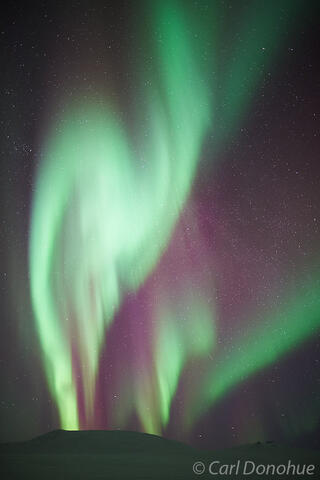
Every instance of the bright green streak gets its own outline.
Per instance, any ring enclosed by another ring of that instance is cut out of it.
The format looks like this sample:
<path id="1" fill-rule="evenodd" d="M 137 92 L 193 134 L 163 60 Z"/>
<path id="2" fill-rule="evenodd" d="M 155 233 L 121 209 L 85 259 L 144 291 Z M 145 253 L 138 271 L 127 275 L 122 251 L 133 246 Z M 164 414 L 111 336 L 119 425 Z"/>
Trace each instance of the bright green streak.
<path id="1" fill-rule="evenodd" d="M 106 331 L 127 290 L 138 288 L 155 266 L 170 237 L 171 232 L 188 195 L 199 157 L 202 142 L 209 123 L 210 112 L 207 89 L 192 53 L 189 26 L 185 25 L 180 12 L 170 4 L 163 3 L 154 17 L 163 38 L 163 44 L 156 56 L 156 62 L 162 72 L 159 83 L 145 92 L 148 97 L 148 130 L 139 132 L 143 158 L 134 152 L 124 127 L 106 104 L 79 98 L 67 111 L 50 132 L 43 150 L 43 161 L 38 171 L 33 204 L 30 246 L 31 293 L 37 329 L 42 349 L 44 365 L 51 391 L 57 405 L 63 429 L 77 429 L 79 424 L 76 385 L 73 367 L 78 367 L 84 391 L 87 423 L 92 419 L 96 374 L 101 347 Z M 78 359 L 72 363 L 72 355 Z"/>
<path id="2" fill-rule="evenodd" d="M 112 185 L 119 183 L 120 170 L 113 167 L 116 163 L 125 170 L 128 155 L 119 129 L 97 108 L 88 106 L 86 110 L 79 108 L 60 127 L 62 132 L 48 144 L 45 155 L 45 161 L 39 170 L 33 210 L 30 257 L 32 298 L 49 384 L 58 406 L 63 428 L 78 428 L 76 395 L 71 366 L 71 345 L 74 344 L 83 361 L 83 379 L 85 387 L 92 386 L 97 360 L 97 354 L 103 331 L 118 303 L 119 291 L 113 262 L 109 257 L 109 249 L 117 243 L 113 235 L 116 223 L 118 231 L 124 232 L 124 220 L 120 215 L 121 203 L 118 192 Z M 113 198 L 115 204 L 110 218 L 106 194 Z M 90 390 L 87 394 L 88 408 L 92 399 Z M 103 221 L 105 215 L 109 216 L 109 221 L 106 226 Z M 125 186 L 125 176 L 121 178 Z"/>
<path id="3" fill-rule="evenodd" d="M 113 415 L 117 419 L 115 424 L 125 429 L 128 419 L 135 411 L 139 418 L 144 431 L 155 434 L 162 434 L 169 421 L 171 405 L 176 392 L 181 374 L 188 371 L 191 362 L 206 358 L 213 350 L 215 346 L 215 323 L 211 310 L 206 301 L 191 291 L 186 286 L 182 297 L 176 294 L 173 302 L 168 300 L 166 305 L 157 303 L 152 318 L 154 326 L 152 348 L 153 357 L 140 363 L 138 375 L 134 375 L 129 379 L 127 375 L 121 381 L 120 389 L 122 401 L 115 408 Z M 129 404 L 126 400 L 130 394 Z"/>
<path id="4" fill-rule="evenodd" d="M 213 367 L 209 371 L 200 394 L 199 402 L 194 412 L 195 416 L 201 415 L 206 409 L 212 406 L 238 384 L 263 369 L 274 363 L 295 348 L 318 332 L 320 325 L 320 277 L 315 277 L 314 281 L 306 285 L 291 295 L 284 304 L 265 317 L 261 314 L 260 318 L 255 319 L 253 328 L 249 330 L 245 327 L 247 333 L 242 335 L 230 345 L 225 346 L 226 354 L 217 358 Z M 191 426 L 190 417 L 185 421 Z M 196 418 L 192 415 L 193 421 Z"/>
<path id="5" fill-rule="evenodd" d="M 183 368 L 190 359 L 207 355 L 213 350 L 215 337 L 214 327 L 215 323 L 211 312 L 205 303 L 197 301 L 189 305 L 187 299 L 185 299 L 182 312 L 175 312 L 174 316 L 171 312 L 163 312 L 158 320 L 158 330 L 155 336 L 155 354 L 156 358 L 155 363 L 159 394 L 160 414 L 162 425 L 166 426 L 169 420 L 170 410 L 171 403 L 177 388 L 179 379 Z"/>

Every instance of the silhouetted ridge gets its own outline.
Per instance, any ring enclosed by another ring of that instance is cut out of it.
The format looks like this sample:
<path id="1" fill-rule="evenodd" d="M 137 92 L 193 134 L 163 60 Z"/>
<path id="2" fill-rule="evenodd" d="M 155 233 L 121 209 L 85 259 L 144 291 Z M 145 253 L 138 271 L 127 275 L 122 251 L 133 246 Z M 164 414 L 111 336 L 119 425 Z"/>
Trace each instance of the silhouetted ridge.
<path id="1" fill-rule="evenodd" d="M 121 452 L 132 453 L 161 453 L 162 450 L 176 454 L 180 452 L 185 454 L 189 451 L 195 451 L 192 447 L 176 441 L 166 439 L 162 437 L 145 433 L 129 431 L 121 431 L 89 430 L 77 431 L 55 430 L 35 438 L 29 441 L 4 444 L 0 446 L 0 452 L 7 452 L 11 451 L 15 453 L 21 452 L 36 453 L 48 453 L 79 454 L 83 453 L 90 454 L 109 454 Z"/>

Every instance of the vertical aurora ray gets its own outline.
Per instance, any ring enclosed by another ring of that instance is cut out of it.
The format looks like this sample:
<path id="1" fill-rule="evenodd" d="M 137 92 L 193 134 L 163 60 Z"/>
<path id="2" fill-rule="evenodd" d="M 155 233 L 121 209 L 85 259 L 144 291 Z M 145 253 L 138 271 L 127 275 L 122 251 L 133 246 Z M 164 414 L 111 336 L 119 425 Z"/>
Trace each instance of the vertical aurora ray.
<path id="1" fill-rule="evenodd" d="M 153 331 L 151 368 L 144 367 L 142 375 L 138 377 L 138 381 L 133 384 L 134 397 L 133 404 L 144 430 L 150 433 L 162 434 L 169 423 L 171 406 L 178 387 L 181 374 L 188 367 L 188 363 L 206 357 L 213 352 L 215 344 L 215 324 L 212 312 L 205 300 L 197 297 L 186 288 L 184 297 L 179 299 L 175 296 L 175 305 L 161 305 L 154 314 L 155 327 Z"/>
<path id="2" fill-rule="evenodd" d="M 214 330 L 215 324 L 212 313 L 204 301 L 194 300 L 190 305 L 185 297 L 181 310 L 173 312 L 167 311 L 159 312 L 157 322 L 157 327 L 155 333 L 155 356 L 156 374 L 158 389 L 158 395 L 160 407 L 160 418 L 163 427 L 166 427 L 169 421 L 171 403 L 177 388 L 179 379 L 182 371 L 188 360 L 202 356 L 206 356 L 212 352 L 214 347 L 215 334 Z M 189 298 L 189 303 L 192 296 L 190 291 Z"/>
<path id="3" fill-rule="evenodd" d="M 62 427 L 77 428 L 79 423 L 77 411 L 77 393 L 72 360 L 73 354 L 82 359 L 82 379 L 88 413 L 92 408 L 93 383 L 97 363 L 99 346 L 102 339 L 104 327 L 109 322 L 118 302 L 119 292 L 113 264 L 108 255 L 101 256 L 101 252 L 105 250 L 104 241 L 108 242 L 109 249 L 115 248 L 115 239 L 111 235 L 116 221 L 118 230 L 124 227 L 118 220 L 116 207 L 111 216 L 105 199 L 106 191 L 116 199 L 117 192 L 113 188 L 113 182 L 117 182 L 117 171 L 113 166 L 115 161 L 124 168 L 127 156 L 124 142 L 119 131 L 103 113 L 93 106 L 85 110 L 77 108 L 62 126 L 62 133 L 48 143 L 44 162 L 39 171 L 33 211 L 30 254 L 32 300 L 49 383 L 60 413 Z M 103 214 L 108 215 L 110 232 L 106 232 L 103 220 Z"/>
<path id="4" fill-rule="evenodd" d="M 175 295 L 175 303 L 159 306 L 154 313 L 153 320 L 154 327 L 151 333 L 150 356 L 145 354 L 145 349 L 141 360 L 135 363 L 133 367 L 133 376 L 126 373 L 121 377 L 116 389 L 122 401 L 118 404 L 114 404 L 112 416 L 115 420 L 115 424 L 125 429 L 132 415 L 136 415 L 143 431 L 159 435 L 163 434 L 170 420 L 172 403 L 178 388 L 181 374 L 188 372 L 188 368 L 191 364 L 214 354 L 215 342 L 215 321 L 207 301 L 190 291 L 186 288 L 185 292 L 189 296 L 178 299 Z"/>

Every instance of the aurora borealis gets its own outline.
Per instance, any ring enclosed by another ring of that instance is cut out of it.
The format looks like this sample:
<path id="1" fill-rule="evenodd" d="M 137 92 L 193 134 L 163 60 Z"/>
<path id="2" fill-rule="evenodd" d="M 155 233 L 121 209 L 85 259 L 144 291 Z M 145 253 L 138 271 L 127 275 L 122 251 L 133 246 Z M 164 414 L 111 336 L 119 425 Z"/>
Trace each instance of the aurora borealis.
<path id="1" fill-rule="evenodd" d="M 32 433 L 54 429 L 133 429 L 193 442 L 234 444 L 267 439 L 271 435 L 281 439 L 295 439 L 315 433 L 319 420 L 319 341 L 320 324 L 318 228 L 320 217 L 319 176 L 314 80 L 313 23 L 316 7 L 301 1 L 189 2 L 170 0 L 152 2 L 79 4 L 74 17 L 75 4 L 28 12 L 30 25 L 40 24 L 37 43 L 26 26 L 21 41 L 25 59 L 9 60 L 3 84 L 7 85 L 13 77 L 21 113 L 8 109 L 4 224 L 5 266 L 3 315 L 11 320 L 4 328 L 3 362 L 11 365 L 2 382 L 7 396 L 2 402 L 4 433 L 10 437 L 6 414 L 25 397 L 17 422 L 27 414 Z M 11 72 L 30 62 L 29 98 L 24 107 L 24 89 Z M 8 27 L 7 51 L 17 32 Z M 23 221 L 15 214 L 22 203 Z M 14 427 L 13 437 L 19 438 L 19 427 Z M 12 378 L 18 378 L 18 386 L 11 386 Z M 34 44 L 42 53 L 34 56 Z"/>

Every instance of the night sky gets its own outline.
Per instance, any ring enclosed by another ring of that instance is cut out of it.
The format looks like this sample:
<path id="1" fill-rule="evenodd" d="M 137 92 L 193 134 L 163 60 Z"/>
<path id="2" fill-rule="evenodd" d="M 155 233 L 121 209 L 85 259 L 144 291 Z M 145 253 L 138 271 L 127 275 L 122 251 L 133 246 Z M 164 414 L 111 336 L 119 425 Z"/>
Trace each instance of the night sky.
<path id="1" fill-rule="evenodd" d="M 319 62 L 318 2 L 286 0 L 106 2 L 73 1 L 67 2 L 9 2 L 1 14 L 1 132 L 0 387 L 0 441 L 27 439 L 54 429 L 118 429 L 144 431 L 212 448 L 269 440 L 314 444 L 320 421 L 320 227 Z"/>

